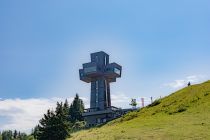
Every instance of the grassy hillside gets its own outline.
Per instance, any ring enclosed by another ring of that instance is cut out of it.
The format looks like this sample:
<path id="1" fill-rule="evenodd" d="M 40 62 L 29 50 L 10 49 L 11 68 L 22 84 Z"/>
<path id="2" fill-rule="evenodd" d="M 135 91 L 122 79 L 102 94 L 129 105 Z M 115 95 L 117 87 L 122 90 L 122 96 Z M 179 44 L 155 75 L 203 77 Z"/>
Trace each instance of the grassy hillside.
<path id="1" fill-rule="evenodd" d="M 153 139 L 160 140 L 167 140 L 190 139 L 210 139 L 210 81 L 200 84 L 187 87 L 172 94 L 164 98 L 154 102 L 153 104 L 138 111 L 130 113 L 101 127 L 85 130 L 72 134 L 72 137 L 68 140 L 84 140 L 92 140 L 96 139 L 105 140 L 117 140 L 121 139 L 140 140 L 149 140 Z"/>

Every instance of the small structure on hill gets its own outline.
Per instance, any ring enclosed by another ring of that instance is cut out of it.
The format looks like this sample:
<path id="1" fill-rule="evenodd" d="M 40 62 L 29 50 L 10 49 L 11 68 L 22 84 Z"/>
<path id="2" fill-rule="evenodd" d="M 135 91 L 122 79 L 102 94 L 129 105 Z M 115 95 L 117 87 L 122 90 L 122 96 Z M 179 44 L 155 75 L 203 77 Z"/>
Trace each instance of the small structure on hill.
<path id="1" fill-rule="evenodd" d="M 79 70 L 80 80 L 81 80 L 87 83 L 91 83 L 90 104 L 90 108 L 86 109 L 84 113 L 83 114 L 84 118 L 87 123 L 87 126 L 91 127 L 97 124 L 101 124 L 114 119 L 122 115 L 123 114 L 122 109 L 117 108 L 113 106 L 111 106 L 110 87 L 110 83 L 115 82 L 116 82 L 116 78 L 121 78 L 122 68 L 119 64 L 115 63 L 109 63 L 109 55 L 102 51 L 94 53 L 91 54 L 91 62 L 83 64 L 83 68 Z"/>

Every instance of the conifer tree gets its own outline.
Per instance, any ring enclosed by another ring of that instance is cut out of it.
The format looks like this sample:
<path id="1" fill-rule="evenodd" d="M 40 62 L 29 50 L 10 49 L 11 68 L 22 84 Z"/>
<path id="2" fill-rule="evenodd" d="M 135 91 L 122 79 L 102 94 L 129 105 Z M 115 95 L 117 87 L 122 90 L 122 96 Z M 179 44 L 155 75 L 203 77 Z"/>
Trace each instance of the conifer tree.
<path id="1" fill-rule="evenodd" d="M 42 140 L 63 140 L 70 135 L 70 132 L 72 132 L 72 129 L 75 128 L 75 130 L 78 130 L 85 127 L 85 122 L 82 122 L 83 120 L 82 114 L 84 109 L 84 105 L 82 100 L 79 97 L 77 93 L 70 107 L 68 102 L 66 99 L 64 105 L 62 102 L 60 103 L 57 102 L 57 105 L 55 111 L 49 110 L 47 112 L 41 120 L 40 120 L 38 125 L 34 128 L 33 135 L 35 139 Z"/>
<path id="2" fill-rule="evenodd" d="M 66 110 L 68 109 L 67 105 L 68 107 L 67 100 L 64 105 L 61 103 L 57 103 L 57 106 L 55 111 L 48 110 L 46 115 L 45 113 L 44 116 L 40 121 L 40 124 L 35 128 L 35 132 L 34 133 L 35 137 L 39 140 L 65 140 L 65 138 L 69 136 L 69 134 L 71 126 L 70 122 L 68 120 L 68 113 Z"/>
<path id="3" fill-rule="evenodd" d="M 80 99 L 78 94 L 77 93 L 70 107 L 69 112 L 70 120 L 73 124 L 74 123 L 77 121 L 83 121 L 82 113 L 84 112 L 84 104 L 82 100 Z"/>
<path id="4" fill-rule="evenodd" d="M 17 130 L 15 130 L 13 135 L 14 139 L 16 139 L 18 135 L 18 134 Z"/>

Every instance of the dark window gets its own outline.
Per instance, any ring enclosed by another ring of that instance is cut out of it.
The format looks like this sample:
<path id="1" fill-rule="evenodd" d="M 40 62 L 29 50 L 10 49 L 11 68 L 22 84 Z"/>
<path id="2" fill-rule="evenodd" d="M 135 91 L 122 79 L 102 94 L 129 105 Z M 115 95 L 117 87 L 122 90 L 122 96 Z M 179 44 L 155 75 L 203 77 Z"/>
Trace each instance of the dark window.
<path id="1" fill-rule="evenodd" d="M 98 56 L 96 54 L 95 61 L 98 62 Z"/>

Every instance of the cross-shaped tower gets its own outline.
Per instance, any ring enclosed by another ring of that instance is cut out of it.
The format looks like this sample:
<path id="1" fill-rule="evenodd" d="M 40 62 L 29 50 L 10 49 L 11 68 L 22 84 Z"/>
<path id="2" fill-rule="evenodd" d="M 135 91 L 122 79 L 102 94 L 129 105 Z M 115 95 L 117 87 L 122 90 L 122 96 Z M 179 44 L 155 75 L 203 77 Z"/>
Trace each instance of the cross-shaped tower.
<path id="1" fill-rule="evenodd" d="M 91 83 L 91 87 L 90 104 L 90 110 L 89 108 L 88 112 L 94 112 L 108 110 L 106 109 L 111 108 L 110 88 L 110 83 L 112 82 L 116 82 L 116 78 L 117 78 L 121 77 L 121 73 L 122 67 L 119 65 L 115 63 L 109 63 L 109 55 L 102 51 L 99 52 L 93 53 L 91 55 L 91 61 L 92 62 L 83 64 L 83 69 L 81 69 L 79 70 L 80 80 L 85 81 L 83 82 Z"/>

